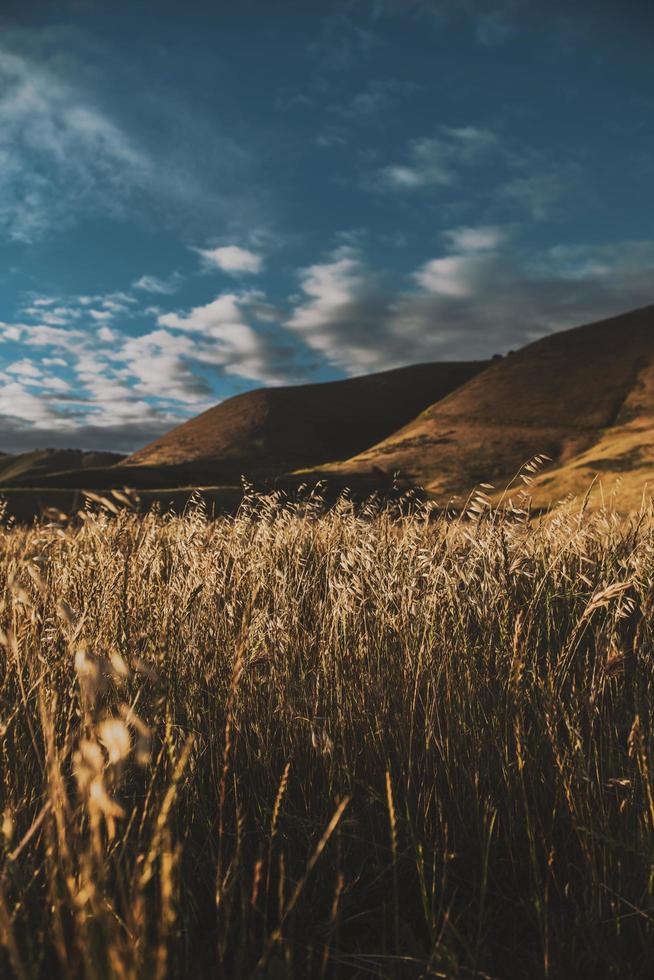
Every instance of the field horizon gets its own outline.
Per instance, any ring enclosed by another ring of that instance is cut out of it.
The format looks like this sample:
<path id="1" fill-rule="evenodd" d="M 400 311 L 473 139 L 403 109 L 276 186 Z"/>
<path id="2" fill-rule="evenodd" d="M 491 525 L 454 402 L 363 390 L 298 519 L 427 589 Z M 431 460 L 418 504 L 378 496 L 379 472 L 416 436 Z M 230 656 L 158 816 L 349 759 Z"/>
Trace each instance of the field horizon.
<path id="1" fill-rule="evenodd" d="M 234 506 L 235 492 L 244 479 L 264 492 L 275 488 L 292 492 L 304 484 L 324 484 L 333 498 L 347 488 L 361 500 L 373 492 L 387 493 L 395 483 L 424 493 L 442 507 L 461 506 L 479 484 L 494 484 L 497 500 L 522 464 L 537 454 L 548 461 L 530 489 L 537 509 L 548 509 L 573 495 L 582 496 L 591 482 L 598 481 L 598 491 L 589 498 L 593 508 L 617 490 L 624 509 L 638 509 L 654 463 L 654 417 L 651 409 L 654 372 L 654 306 L 647 306 L 615 317 L 547 335 L 525 347 L 489 361 L 420 364 L 371 375 L 318 384 L 257 389 L 229 399 L 177 427 L 144 448 L 126 456 L 53 450 L 0 457 L 0 491 L 17 517 L 34 517 L 58 500 L 72 500 L 62 491 L 103 491 L 129 488 L 144 492 L 144 500 L 178 508 L 189 500 L 194 487 L 208 490 L 206 498 L 218 510 Z"/>

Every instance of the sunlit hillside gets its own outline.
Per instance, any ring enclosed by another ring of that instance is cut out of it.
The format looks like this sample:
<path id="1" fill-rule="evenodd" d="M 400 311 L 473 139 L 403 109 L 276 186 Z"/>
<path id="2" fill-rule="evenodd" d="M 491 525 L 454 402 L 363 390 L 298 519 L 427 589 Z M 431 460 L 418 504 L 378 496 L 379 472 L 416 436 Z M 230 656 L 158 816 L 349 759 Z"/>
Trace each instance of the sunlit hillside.
<path id="1" fill-rule="evenodd" d="M 392 436 L 351 459 L 325 468 L 325 473 L 354 481 L 379 470 L 401 473 L 404 478 L 425 488 L 442 504 L 452 496 L 465 496 L 479 482 L 492 482 L 500 493 L 526 460 L 537 453 L 549 456 L 554 468 L 540 479 L 534 492 L 534 502 L 542 506 L 555 504 L 569 493 L 583 494 L 594 476 L 600 474 L 608 492 L 620 475 L 625 500 L 638 504 L 651 469 L 654 417 L 652 384 L 654 355 L 654 306 L 548 336 L 496 362 Z"/>

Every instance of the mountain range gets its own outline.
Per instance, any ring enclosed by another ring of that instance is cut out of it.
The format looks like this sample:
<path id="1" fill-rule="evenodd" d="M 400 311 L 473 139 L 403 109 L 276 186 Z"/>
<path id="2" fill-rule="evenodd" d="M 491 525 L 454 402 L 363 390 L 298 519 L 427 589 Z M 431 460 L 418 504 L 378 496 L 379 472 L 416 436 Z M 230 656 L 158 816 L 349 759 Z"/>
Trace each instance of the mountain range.
<path id="1" fill-rule="evenodd" d="M 346 486 L 362 492 L 385 487 L 397 476 L 404 485 L 420 486 L 438 502 L 465 497 L 478 483 L 491 483 L 500 491 L 530 457 L 542 453 L 552 460 L 535 478 L 531 490 L 536 506 L 547 506 L 571 494 L 583 494 L 595 479 L 598 494 L 608 494 L 618 483 L 621 506 L 636 507 L 654 466 L 654 305 L 604 320 L 548 335 L 506 356 L 487 361 L 421 364 L 342 381 L 255 390 L 224 401 L 129 456 L 62 450 L 47 450 L 13 456 L 0 454 L 0 490 L 10 500 L 36 492 L 41 503 L 54 490 L 105 490 L 127 486 L 155 493 L 195 487 L 216 488 L 238 486 L 243 476 L 259 485 L 288 487 L 321 479 L 337 488 Z"/>

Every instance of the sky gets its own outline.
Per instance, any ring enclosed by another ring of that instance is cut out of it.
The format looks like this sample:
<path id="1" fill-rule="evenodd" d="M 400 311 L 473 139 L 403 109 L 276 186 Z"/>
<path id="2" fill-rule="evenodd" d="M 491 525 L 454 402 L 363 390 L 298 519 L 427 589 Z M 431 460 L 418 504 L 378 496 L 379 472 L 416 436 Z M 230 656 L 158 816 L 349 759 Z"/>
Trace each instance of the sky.
<path id="1" fill-rule="evenodd" d="M 654 302 L 654 7 L 643 0 L 334 0 L 327 2 L 155 0 L 3 0 L 0 9 L 0 450 L 15 452 L 48 446 L 130 451 L 227 397 L 261 386 L 333 380 L 423 361 L 476 359 L 515 349 L 545 334 Z"/>

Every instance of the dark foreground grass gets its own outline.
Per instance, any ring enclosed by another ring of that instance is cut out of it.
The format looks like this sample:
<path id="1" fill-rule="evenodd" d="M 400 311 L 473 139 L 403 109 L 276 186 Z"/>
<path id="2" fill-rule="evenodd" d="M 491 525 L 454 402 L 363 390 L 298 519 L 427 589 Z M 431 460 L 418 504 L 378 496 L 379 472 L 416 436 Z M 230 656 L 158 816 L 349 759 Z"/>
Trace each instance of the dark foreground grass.
<path id="1" fill-rule="evenodd" d="M 356 515 L 346 501 L 324 514 L 317 503 L 287 508 L 271 499 L 246 502 L 237 517 L 208 522 L 199 509 L 182 518 L 90 511 L 81 523 L 0 530 L 0 748 L 2 832 L 0 847 L 0 976 L 24 978 L 276 977 L 646 978 L 654 968 L 654 859 L 653 626 L 654 520 L 647 510 L 635 519 L 569 513 L 534 526 L 519 513 L 491 513 L 482 500 L 459 523 L 418 510 L 406 518 L 372 506 Z"/>

